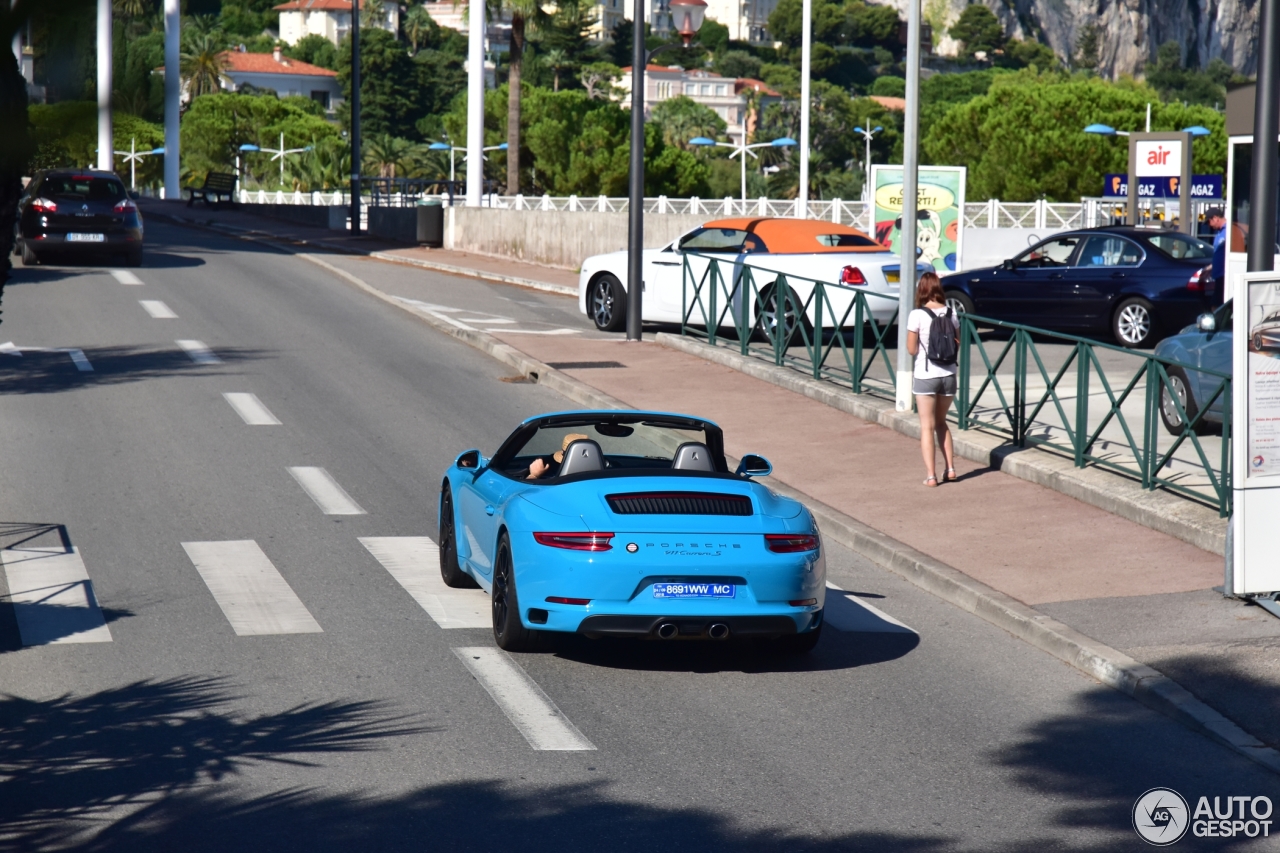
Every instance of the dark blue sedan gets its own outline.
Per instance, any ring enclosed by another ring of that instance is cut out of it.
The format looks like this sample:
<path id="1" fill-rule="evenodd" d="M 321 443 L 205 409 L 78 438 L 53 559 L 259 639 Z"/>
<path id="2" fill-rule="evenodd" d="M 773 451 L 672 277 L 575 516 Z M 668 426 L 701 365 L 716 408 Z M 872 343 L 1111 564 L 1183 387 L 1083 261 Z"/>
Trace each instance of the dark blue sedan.
<path id="1" fill-rule="evenodd" d="M 942 279 L 948 302 L 957 313 L 968 312 L 992 319 L 1084 335 L 1110 334 L 1125 347 L 1151 347 L 1160 337 L 1193 322 L 1198 315 L 1211 309 L 1211 294 L 1205 293 L 1213 250 L 1210 244 L 1180 232 L 1122 226 L 1110 226 L 1062 233 L 1041 242 L 999 266 L 955 273 Z"/>

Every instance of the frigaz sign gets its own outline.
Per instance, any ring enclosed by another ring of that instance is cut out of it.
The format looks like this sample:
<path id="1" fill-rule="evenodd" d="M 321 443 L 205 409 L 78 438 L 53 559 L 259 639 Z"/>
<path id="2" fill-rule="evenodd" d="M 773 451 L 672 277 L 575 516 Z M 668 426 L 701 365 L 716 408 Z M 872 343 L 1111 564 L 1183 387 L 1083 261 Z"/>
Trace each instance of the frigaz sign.
<path id="1" fill-rule="evenodd" d="M 1177 176 L 1141 179 L 1138 184 L 1140 198 L 1179 198 L 1181 178 Z M 1193 200 L 1223 199 L 1223 175 L 1193 175 L 1190 195 Z M 1104 176 L 1103 196 L 1107 198 L 1126 198 L 1128 194 L 1128 175 L 1109 173 Z"/>
<path id="2" fill-rule="evenodd" d="M 1181 171 L 1183 153 L 1181 140 L 1141 140 L 1136 142 L 1134 162 L 1131 166 L 1138 177 L 1166 177 L 1179 175 Z"/>

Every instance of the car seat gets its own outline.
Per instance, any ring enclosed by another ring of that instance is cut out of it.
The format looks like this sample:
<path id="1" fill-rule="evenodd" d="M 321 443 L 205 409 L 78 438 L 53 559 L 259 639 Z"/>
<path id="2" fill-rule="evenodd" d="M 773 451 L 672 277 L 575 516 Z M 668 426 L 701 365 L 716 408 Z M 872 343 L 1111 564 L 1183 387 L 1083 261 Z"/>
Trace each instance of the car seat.
<path id="1" fill-rule="evenodd" d="M 604 470 L 603 454 L 600 445 L 592 439 L 579 439 L 570 443 L 564 451 L 563 460 L 559 473 L 560 477 L 587 472 Z"/>
<path id="2" fill-rule="evenodd" d="M 714 471 L 709 450 L 706 445 L 698 442 L 687 442 L 680 445 L 677 449 L 672 462 L 672 469 L 684 470 L 705 471 L 709 472 Z"/>

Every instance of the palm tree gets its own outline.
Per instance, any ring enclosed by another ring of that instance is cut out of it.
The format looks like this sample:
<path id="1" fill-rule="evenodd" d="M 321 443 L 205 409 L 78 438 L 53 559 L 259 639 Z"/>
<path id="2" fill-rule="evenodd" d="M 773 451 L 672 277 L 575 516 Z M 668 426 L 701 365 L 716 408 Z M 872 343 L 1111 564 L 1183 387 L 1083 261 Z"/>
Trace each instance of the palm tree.
<path id="1" fill-rule="evenodd" d="M 210 33 L 195 31 L 187 39 L 185 49 L 180 55 L 180 74 L 187 80 L 189 94 L 191 99 L 203 94 L 210 94 L 220 91 L 224 82 L 228 80 L 225 70 L 227 64 L 221 32 Z"/>
<path id="2" fill-rule="evenodd" d="M 560 78 L 560 73 L 562 69 L 569 67 L 570 63 L 567 55 L 563 49 L 557 48 L 553 48 L 546 51 L 542 59 L 545 64 L 553 71 L 553 91 L 558 93 Z"/>
<path id="3" fill-rule="evenodd" d="M 145 16 L 149 10 L 152 4 L 147 0 L 114 0 L 113 5 L 113 10 L 116 14 L 129 19 L 139 18 Z"/>
<path id="4" fill-rule="evenodd" d="M 364 162 L 365 167 L 377 171 L 380 178 L 395 178 L 398 170 L 402 174 L 411 169 L 417 157 L 417 146 L 408 140 L 385 134 L 371 138 L 365 151 Z"/>
<path id="5" fill-rule="evenodd" d="M 414 56 L 418 51 L 419 45 L 431 31 L 434 23 L 424 6 L 418 4 L 411 7 L 406 14 L 402 25 L 405 37 L 409 40 Z"/>
<path id="6" fill-rule="evenodd" d="M 384 25 L 386 18 L 384 0 L 364 0 L 361 4 L 361 26 L 380 28 Z"/>
<path id="7" fill-rule="evenodd" d="M 526 26 L 536 27 L 545 20 L 546 16 L 541 7 L 540 0 L 503 0 L 503 4 L 511 15 L 511 29 L 509 53 L 509 93 L 507 127 L 507 195 L 517 195 L 520 191 L 519 175 L 520 159 L 521 76 L 524 50 L 526 46 Z"/>
<path id="8" fill-rule="evenodd" d="M 344 187 L 349 179 L 351 154 L 350 146 L 347 141 L 335 136 L 329 136 L 322 139 L 313 138 L 311 151 L 304 155 L 300 163 L 293 167 L 303 188 L 309 191 L 338 189 Z"/>

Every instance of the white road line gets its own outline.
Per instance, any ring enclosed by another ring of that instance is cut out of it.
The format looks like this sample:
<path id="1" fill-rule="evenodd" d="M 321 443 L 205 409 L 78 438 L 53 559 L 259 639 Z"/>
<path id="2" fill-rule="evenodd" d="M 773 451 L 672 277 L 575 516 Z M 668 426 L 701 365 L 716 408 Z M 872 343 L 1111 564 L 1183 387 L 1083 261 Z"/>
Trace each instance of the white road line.
<path id="1" fill-rule="evenodd" d="M 362 515 L 366 513 L 332 477 L 323 467 L 289 467 L 289 472 L 325 514 L 333 515 Z"/>
<path id="2" fill-rule="evenodd" d="M 213 353 L 207 345 L 197 340 L 177 340 L 175 343 L 186 352 L 192 361 L 198 364 L 221 364 L 221 359 Z"/>
<path id="3" fill-rule="evenodd" d="M 139 300 L 140 304 L 152 318 L 159 319 L 177 319 L 178 315 L 169 308 L 163 301 L 157 300 Z"/>
<path id="4" fill-rule="evenodd" d="M 829 582 L 828 581 L 824 620 L 840 631 L 871 633 L 919 633 L 909 626 L 858 597 Z"/>
<path id="5" fill-rule="evenodd" d="M 444 584 L 439 571 L 439 548 L 429 537 L 361 537 L 359 540 L 393 577 L 401 585 L 441 628 L 488 628 L 492 625 L 489 596 L 480 589 L 453 589 Z"/>
<path id="6" fill-rule="evenodd" d="M 534 749 L 548 751 L 587 751 L 597 749 L 560 711 L 549 697 L 519 666 L 500 650 L 492 647 L 464 647 L 452 649 L 455 654 L 475 677 Z"/>
<path id="7" fill-rule="evenodd" d="M 517 321 L 513 319 L 501 318 L 484 318 L 468 317 L 466 318 L 458 318 L 464 322 L 479 324 L 513 324 Z"/>
<path id="8" fill-rule="evenodd" d="M 280 425 L 281 423 L 253 393 L 229 392 L 222 394 L 224 398 L 239 415 L 247 425 Z"/>
<path id="9" fill-rule="evenodd" d="M 122 285 L 142 285 L 145 283 L 137 277 L 134 273 L 126 270 L 109 270 L 110 274 Z"/>
<path id="10" fill-rule="evenodd" d="M 241 636 L 323 632 L 320 626 L 254 540 L 183 542 L 183 547 L 237 635 Z"/>
<path id="11" fill-rule="evenodd" d="M 9 591 L 8 601 L 12 604 L 24 646 L 54 644 L 112 642 L 112 637 L 96 600 L 92 586 L 79 552 L 73 546 L 69 552 L 61 547 L 15 547 L 0 551 L 0 561 L 3 565 Z"/>

